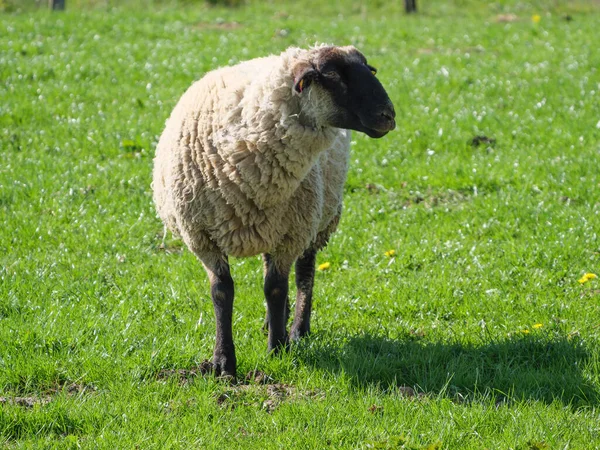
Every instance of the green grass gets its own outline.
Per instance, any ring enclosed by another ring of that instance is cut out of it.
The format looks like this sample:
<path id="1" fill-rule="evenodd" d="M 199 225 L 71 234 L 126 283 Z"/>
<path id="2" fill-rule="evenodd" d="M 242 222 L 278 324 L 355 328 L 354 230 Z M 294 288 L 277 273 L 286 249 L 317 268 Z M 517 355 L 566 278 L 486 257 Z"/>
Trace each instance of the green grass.
<path id="1" fill-rule="evenodd" d="M 2 448 L 392 448 L 587 449 L 600 447 L 600 280 L 577 283 L 585 272 L 600 272 L 600 72 L 600 10 L 594 1 L 420 2 L 421 13 L 407 18 L 400 3 L 340 1 L 321 7 L 313 0 L 282 5 L 276 2 L 226 9 L 132 1 L 114 9 L 101 2 L 72 2 L 68 12 L 52 14 L 42 9 L 0 14 L 0 424 Z M 161 250 L 162 228 L 151 202 L 150 184 L 153 150 L 168 115 L 184 89 L 211 68 L 317 41 L 357 45 L 368 56 L 396 106 L 399 128 L 379 141 L 355 134 L 342 225 L 317 262 L 331 262 L 331 269 L 317 273 L 312 335 L 282 357 L 268 358 L 261 326 L 264 313 L 260 259 L 232 260 L 236 291 L 234 329 L 240 374 L 258 370 L 270 378 L 234 385 L 194 374 L 197 366 L 213 352 L 214 322 L 207 280 L 202 267 L 180 242 L 170 238 Z M 476 135 L 495 139 L 495 143 L 469 144 Z M 499 15 L 516 14 L 516 21 L 498 22 Z"/>

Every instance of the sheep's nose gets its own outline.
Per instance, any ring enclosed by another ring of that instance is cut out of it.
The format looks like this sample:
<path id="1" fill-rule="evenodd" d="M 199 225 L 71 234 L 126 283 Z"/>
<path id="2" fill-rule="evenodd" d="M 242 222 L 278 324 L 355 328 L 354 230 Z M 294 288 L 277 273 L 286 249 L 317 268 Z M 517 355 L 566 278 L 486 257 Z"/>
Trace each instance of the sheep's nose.
<path id="1" fill-rule="evenodd" d="M 390 131 L 394 129 L 396 125 L 395 120 L 395 111 L 392 105 L 390 104 L 391 105 L 386 105 L 381 112 L 381 115 L 383 119 L 383 121 L 387 123 L 387 130 Z"/>

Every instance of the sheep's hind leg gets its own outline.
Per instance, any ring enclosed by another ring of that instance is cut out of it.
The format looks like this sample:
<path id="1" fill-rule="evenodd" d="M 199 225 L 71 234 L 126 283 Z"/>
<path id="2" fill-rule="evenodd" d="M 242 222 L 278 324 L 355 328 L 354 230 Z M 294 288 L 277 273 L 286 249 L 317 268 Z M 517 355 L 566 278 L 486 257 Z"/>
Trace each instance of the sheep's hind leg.
<path id="1" fill-rule="evenodd" d="M 289 275 L 291 263 L 287 264 L 280 261 L 276 261 L 272 255 L 268 254 L 263 255 L 265 266 L 264 293 L 267 304 L 267 314 L 265 324 L 268 329 L 268 351 L 276 353 L 287 346 L 287 320 L 289 312 L 288 297 Z"/>
<path id="2" fill-rule="evenodd" d="M 315 270 L 316 250 L 312 249 L 308 249 L 296 262 L 296 285 L 297 289 L 294 319 L 290 332 L 290 340 L 297 341 L 310 332 L 310 319 L 312 307 L 312 298 Z"/>
<path id="3" fill-rule="evenodd" d="M 211 295 L 213 303 L 216 321 L 216 340 L 212 362 L 216 376 L 229 377 L 235 377 L 236 373 L 236 360 L 235 351 L 232 334 L 232 322 L 234 291 L 234 283 L 230 273 L 230 269 L 226 255 L 210 255 L 210 257 L 205 257 L 201 258 L 208 275 L 211 287 Z"/>

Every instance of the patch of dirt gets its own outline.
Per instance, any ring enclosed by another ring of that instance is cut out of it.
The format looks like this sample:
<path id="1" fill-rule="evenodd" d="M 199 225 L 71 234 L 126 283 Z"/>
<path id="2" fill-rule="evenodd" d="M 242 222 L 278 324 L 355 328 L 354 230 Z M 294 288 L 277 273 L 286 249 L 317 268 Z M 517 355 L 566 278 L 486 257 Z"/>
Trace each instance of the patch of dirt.
<path id="1" fill-rule="evenodd" d="M 325 398 L 324 392 L 320 390 L 302 390 L 295 386 L 277 382 L 269 375 L 259 370 L 252 370 L 242 377 L 224 384 L 225 388 L 222 392 L 215 394 L 215 402 L 221 407 L 232 410 L 239 406 L 248 406 L 253 405 L 271 414 L 283 401 L 295 401 L 308 398 L 320 400 Z M 205 360 L 197 367 L 189 369 L 164 369 L 158 372 L 156 376 L 157 380 L 166 380 L 172 378 L 176 378 L 181 386 L 192 382 L 198 377 L 214 374 L 211 361 Z"/>
<path id="2" fill-rule="evenodd" d="M 86 385 L 78 383 L 62 384 L 57 383 L 55 386 L 43 390 L 39 395 L 19 396 L 0 396 L 0 405 L 5 404 L 9 404 L 26 408 L 32 408 L 37 405 L 41 405 L 42 406 L 52 401 L 55 396 L 64 391 L 69 396 L 79 394 L 88 391 L 96 391 L 96 387 L 90 385 Z"/>
<path id="3" fill-rule="evenodd" d="M 82 393 L 88 391 L 95 391 L 98 389 L 92 385 L 86 385 L 79 383 L 69 383 L 71 384 L 64 383 L 66 384 L 58 385 L 55 387 L 48 390 L 48 392 L 54 395 L 62 391 L 66 391 L 66 393 L 70 395 L 74 395 Z"/>
<path id="4" fill-rule="evenodd" d="M 479 136 L 474 136 L 470 141 L 469 139 L 469 144 L 474 147 L 478 147 L 483 144 L 484 145 L 491 147 L 495 146 L 496 142 L 496 138 L 492 138 L 482 135 L 477 135 Z"/>
<path id="5" fill-rule="evenodd" d="M 467 200 L 469 196 L 462 192 L 454 190 L 449 190 L 441 192 L 435 193 L 430 191 L 424 194 L 419 193 L 412 196 L 403 202 L 402 207 L 405 209 L 422 203 L 425 208 L 431 208 L 443 205 L 459 203 Z"/>
<path id="6" fill-rule="evenodd" d="M 511 23 L 519 20 L 519 18 L 517 15 L 509 13 L 510 14 L 500 14 L 495 17 L 494 21 L 498 23 Z"/>
<path id="7" fill-rule="evenodd" d="M 156 376 L 158 380 L 165 380 L 170 378 L 177 377 L 180 384 L 183 385 L 187 384 L 193 381 L 196 377 L 205 375 L 213 373 L 213 367 L 211 361 L 205 360 L 195 368 L 187 369 L 164 369 L 158 372 Z"/>
<path id="8" fill-rule="evenodd" d="M 36 405 L 44 405 L 50 402 L 52 398 L 51 396 L 32 396 L 20 397 L 0 397 L 0 404 L 10 404 L 27 408 L 32 408 Z"/>
<path id="9" fill-rule="evenodd" d="M 276 409 L 285 401 L 296 401 L 307 398 L 321 400 L 325 398 L 324 392 L 317 390 L 301 390 L 295 386 L 282 383 L 277 383 L 273 378 L 261 371 L 254 370 L 248 373 L 244 379 L 237 384 L 232 384 L 223 392 L 215 396 L 215 400 L 218 405 L 232 410 L 241 405 L 246 406 L 254 406 L 264 410 L 268 413 L 272 413 Z"/>

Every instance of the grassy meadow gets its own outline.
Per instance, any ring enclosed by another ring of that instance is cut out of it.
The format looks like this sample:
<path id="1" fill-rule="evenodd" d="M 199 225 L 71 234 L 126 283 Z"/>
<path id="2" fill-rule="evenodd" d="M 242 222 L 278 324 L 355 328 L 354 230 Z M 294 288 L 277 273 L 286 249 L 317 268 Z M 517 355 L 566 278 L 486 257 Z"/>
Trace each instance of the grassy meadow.
<path id="1" fill-rule="evenodd" d="M 103 2 L 69 1 L 65 13 L 51 13 L 31 2 L 0 0 L 0 263 L 0 448 L 111 449 L 245 448 L 352 449 L 383 448 L 438 449 L 600 449 L 600 280 L 584 274 L 600 274 L 600 4 L 595 1 L 419 1 L 420 13 L 406 17 L 400 1 L 254 2 L 235 8 L 209 7 L 203 3 Z M 153 208 L 150 186 L 153 152 L 165 121 L 180 95 L 191 83 L 213 68 L 315 42 L 354 44 L 366 54 L 396 106 L 398 128 L 380 141 L 355 133 L 341 227 L 317 261 L 330 267 L 317 272 L 311 336 L 280 357 L 267 357 L 260 257 L 230 261 L 236 286 L 234 329 L 240 379 L 234 385 L 202 374 L 199 365 L 212 355 L 215 326 L 207 277 L 194 256 L 172 235 L 162 244 L 163 228 Z"/>

